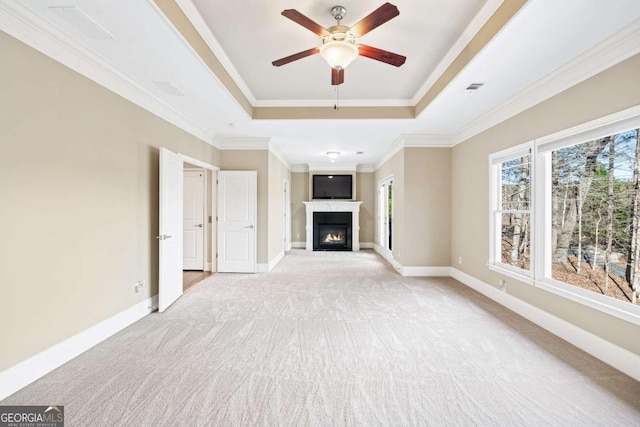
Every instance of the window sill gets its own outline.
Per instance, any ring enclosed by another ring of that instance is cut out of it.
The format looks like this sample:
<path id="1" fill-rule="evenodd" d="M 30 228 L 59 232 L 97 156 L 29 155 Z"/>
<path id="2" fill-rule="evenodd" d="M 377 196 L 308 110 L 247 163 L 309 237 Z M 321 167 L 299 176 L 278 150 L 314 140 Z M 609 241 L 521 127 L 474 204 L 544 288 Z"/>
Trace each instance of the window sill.
<path id="1" fill-rule="evenodd" d="M 539 280 L 534 280 L 533 278 L 505 266 L 493 264 L 488 264 L 489 269 L 496 272 L 514 279 L 525 284 L 531 285 L 564 298 L 591 308 L 636 325 L 640 326 L 640 306 L 635 305 L 604 296 L 551 279 Z"/>

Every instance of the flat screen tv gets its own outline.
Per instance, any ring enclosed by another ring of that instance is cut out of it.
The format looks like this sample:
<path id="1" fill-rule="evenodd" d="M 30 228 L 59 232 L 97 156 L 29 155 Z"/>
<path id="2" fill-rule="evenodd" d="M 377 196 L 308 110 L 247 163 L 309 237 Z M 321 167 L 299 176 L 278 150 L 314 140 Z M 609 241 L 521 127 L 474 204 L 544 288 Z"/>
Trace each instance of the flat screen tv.
<path id="1" fill-rule="evenodd" d="M 352 199 L 352 175 L 313 175 L 312 187 L 313 199 Z"/>

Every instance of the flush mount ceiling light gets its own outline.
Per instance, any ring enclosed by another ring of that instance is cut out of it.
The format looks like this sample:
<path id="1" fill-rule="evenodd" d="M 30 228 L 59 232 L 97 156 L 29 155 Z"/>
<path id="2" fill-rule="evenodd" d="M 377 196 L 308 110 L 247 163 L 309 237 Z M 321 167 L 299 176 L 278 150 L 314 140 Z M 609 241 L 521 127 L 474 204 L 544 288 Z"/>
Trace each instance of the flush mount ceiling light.
<path id="1" fill-rule="evenodd" d="M 334 151 L 330 151 L 326 153 L 329 158 L 332 159 L 336 159 L 340 154 L 340 152 Z"/>

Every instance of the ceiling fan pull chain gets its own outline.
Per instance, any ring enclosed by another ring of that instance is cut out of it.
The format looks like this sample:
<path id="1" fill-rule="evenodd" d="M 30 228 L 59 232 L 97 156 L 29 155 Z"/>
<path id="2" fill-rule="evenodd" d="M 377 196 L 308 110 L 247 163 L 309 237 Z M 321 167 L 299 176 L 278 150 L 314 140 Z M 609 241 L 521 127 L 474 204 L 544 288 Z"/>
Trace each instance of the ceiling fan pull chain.
<path id="1" fill-rule="evenodd" d="M 338 110 L 339 108 L 339 85 L 337 85 L 335 86 L 336 94 L 336 104 L 334 104 L 334 110 Z"/>

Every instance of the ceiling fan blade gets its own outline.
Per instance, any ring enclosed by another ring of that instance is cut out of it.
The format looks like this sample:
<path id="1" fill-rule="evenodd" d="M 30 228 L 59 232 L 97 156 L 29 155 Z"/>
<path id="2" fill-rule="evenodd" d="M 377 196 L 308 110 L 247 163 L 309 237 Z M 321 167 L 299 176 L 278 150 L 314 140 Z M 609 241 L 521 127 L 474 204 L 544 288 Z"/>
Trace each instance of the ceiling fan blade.
<path id="1" fill-rule="evenodd" d="M 380 49 L 374 47 L 363 45 L 359 45 L 359 55 L 383 62 L 394 66 L 398 67 L 404 64 L 406 60 L 406 57 L 398 54 Z"/>
<path id="2" fill-rule="evenodd" d="M 331 68 L 331 85 L 335 86 L 344 83 L 344 69 L 341 69 Z"/>
<path id="3" fill-rule="evenodd" d="M 399 15 L 399 11 L 396 6 L 389 3 L 385 3 L 377 9 L 350 28 L 349 32 L 356 37 L 362 37 L 362 36 L 386 22 Z"/>
<path id="4" fill-rule="evenodd" d="M 319 48 L 315 47 L 317 48 L 313 48 L 303 51 L 299 52 L 272 62 L 272 65 L 278 67 L 300 59 L 319 53 Z"/>
<path id="5" fill-rule="evenodd" d="M 326 36 L 330 34 L 329 31 L 301 13 L 294 9 L 286 9 L 281 14 L 316 34 L 320 36 Z"/>

